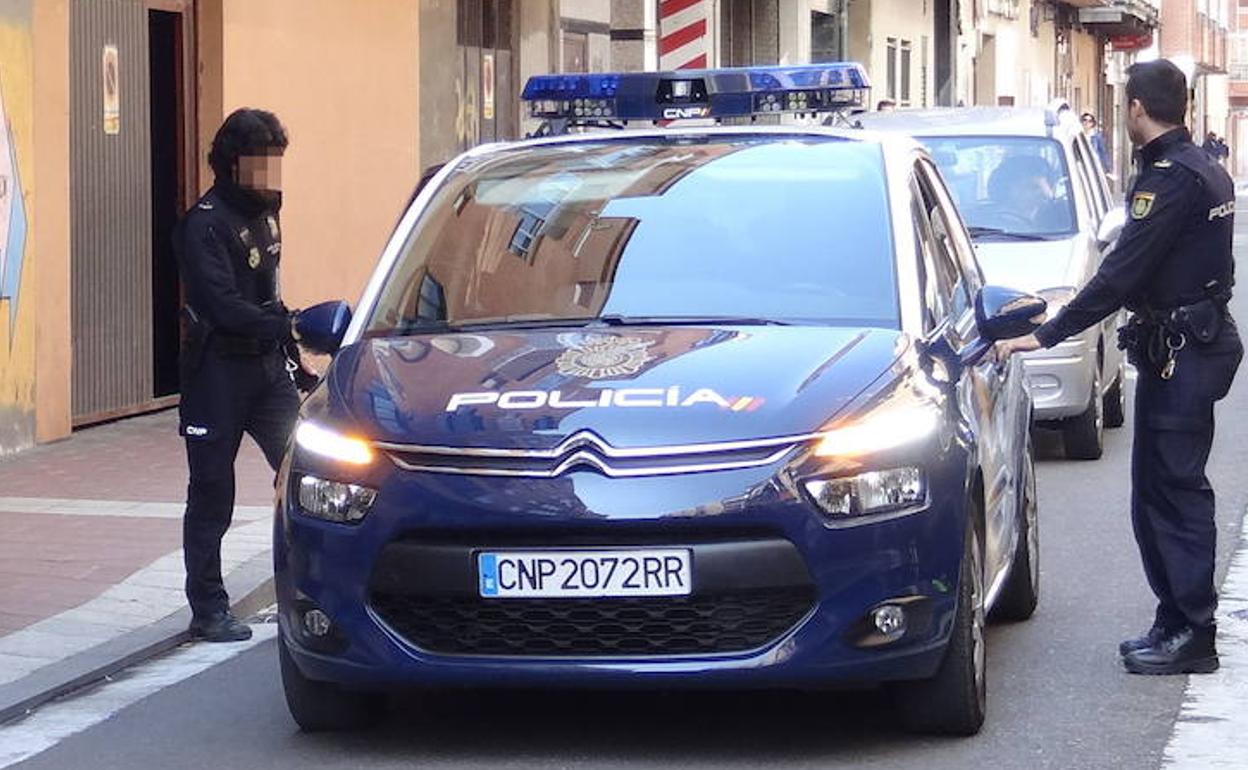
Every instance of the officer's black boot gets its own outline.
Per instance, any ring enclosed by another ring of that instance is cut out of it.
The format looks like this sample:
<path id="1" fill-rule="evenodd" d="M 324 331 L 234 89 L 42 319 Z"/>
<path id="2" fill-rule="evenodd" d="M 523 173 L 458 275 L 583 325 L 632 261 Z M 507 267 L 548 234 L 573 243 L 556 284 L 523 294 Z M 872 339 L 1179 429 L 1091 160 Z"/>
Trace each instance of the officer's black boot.
<path id="1" fill-rule="evenodd" d="M 1152 646 L 1161 640 L 1165 635 L 1165 630 L 1158 625 L 1154 625 L 1143 635 L 1122 641 L 1119 646 L 1119 655 L 1124 657 L 1133 652 L 1147 648 Z"/>
<path id="2" fill-rule="evenodd" d="M 227 642 L 244 641 L 250 639 L 253 633 L 250 627 L 242 623 L 227 611 L 203 618 L 194 618 L 191 623 L 189 629 L 191 636 L 196 639 L 211 642 Z"/>
<path id="3" fill-rule="evenodd" d="M 1123 659 L 1124 665 L 1129 672 L 1138 674 L 1165 675 L 1196 673 L 1212 673 L 1218 669 L 1219 661 L 1215 643 L 1216 627 L 1212 625 L 1201 628 L 1185 627 L 1167 634 L 1151 646 L 1128 653 Z"/>

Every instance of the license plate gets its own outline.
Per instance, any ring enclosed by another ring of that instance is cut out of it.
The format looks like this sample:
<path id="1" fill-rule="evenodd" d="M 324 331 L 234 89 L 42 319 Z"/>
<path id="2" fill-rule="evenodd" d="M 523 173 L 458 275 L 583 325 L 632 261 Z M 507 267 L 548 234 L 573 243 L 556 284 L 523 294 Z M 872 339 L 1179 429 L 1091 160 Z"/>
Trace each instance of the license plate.
<path id="1" fill-rule="evenodd" d="M 638 550 L 546 551 L 485 552 L 478 555 L 479 591 L 483 598 L 557 598 L 667 596 L 687 595 L 691 593 L 691 562 L 689 549 L 646 549 Z"/>

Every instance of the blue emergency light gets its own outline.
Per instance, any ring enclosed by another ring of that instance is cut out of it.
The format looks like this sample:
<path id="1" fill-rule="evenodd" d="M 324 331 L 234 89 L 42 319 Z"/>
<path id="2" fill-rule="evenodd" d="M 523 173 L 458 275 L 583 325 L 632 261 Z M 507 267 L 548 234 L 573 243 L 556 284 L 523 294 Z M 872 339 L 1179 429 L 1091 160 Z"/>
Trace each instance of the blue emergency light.
<path id="1" fill-rule="evenodd" d="M 776 66 L 624 73 L 557 74 L 530 77 L 521 98 L 530 104 L 530 116 L 579 124 L 611 122 L 740 118 L 785 114 L 804 115 L 860 109 L 866 105 L 869 82 L 864 68 L 858 63 L 825 63 L 799 66 Z"/>

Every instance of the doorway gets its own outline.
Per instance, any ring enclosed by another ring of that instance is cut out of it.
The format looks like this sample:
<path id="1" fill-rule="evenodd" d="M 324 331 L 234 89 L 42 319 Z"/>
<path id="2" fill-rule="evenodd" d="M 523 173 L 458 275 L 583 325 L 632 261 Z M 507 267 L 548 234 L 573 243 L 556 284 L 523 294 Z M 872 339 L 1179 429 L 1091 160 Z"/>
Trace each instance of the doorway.
<path id="1" fill-rule="evenodd" d="M 183 12 L 153 9 L 148 11 L 149 43 L 151 193 L 151 275 L 153 399 L 169 396 L 179 392 L 180 327 L 179 323 L 180 287 L 173 245 L 175 225 L 188 206 L 186 135 L 185 46 Z"/>
<path id="2" fill-rule="evenodd" d="M 957 0 L 936 0 L 934 8 L 935 16 L 934 26 L 935 30 L 935 94 L 936 104 L 940 106 L 954 106 L 956 53 L 955 44 L 957 33 L 957 18 L 954 4 Z"/>

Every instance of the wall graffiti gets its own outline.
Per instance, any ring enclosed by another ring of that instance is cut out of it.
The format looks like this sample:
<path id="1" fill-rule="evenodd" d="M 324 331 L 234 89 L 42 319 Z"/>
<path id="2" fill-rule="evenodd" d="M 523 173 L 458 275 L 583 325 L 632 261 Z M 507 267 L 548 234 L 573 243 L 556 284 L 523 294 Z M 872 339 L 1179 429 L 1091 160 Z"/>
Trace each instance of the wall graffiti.
<path id="1" fill-rule="evenodd" d="M 11 128 L 4 103 L 3 88 L 0 86 L 0 300 L 7 300 L 9 320 L 9 345 L 16 329 L 16 317 L 18 308 L 27 226 L 24 197 L 19 175 Z"/>

